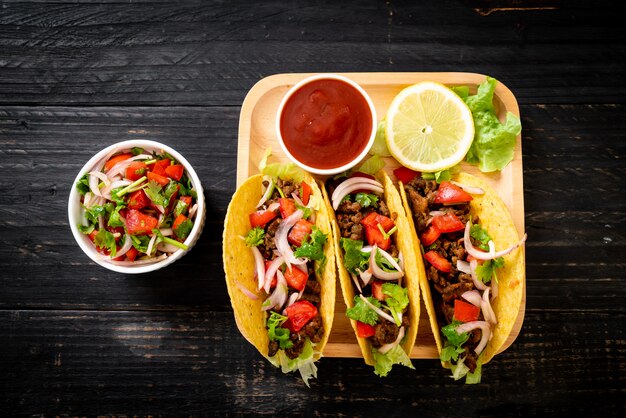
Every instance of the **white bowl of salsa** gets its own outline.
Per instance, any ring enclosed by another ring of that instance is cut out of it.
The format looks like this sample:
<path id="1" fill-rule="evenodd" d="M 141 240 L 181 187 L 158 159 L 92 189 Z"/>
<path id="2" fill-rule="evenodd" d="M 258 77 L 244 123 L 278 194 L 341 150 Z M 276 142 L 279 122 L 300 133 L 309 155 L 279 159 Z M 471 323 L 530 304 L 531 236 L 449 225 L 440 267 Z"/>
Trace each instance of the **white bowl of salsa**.
<path id="1" fill-rule="evenodd" d="M 344 76 L 333 74 L 319 74 L 301 80 L 289 90 L 279 105 L 276 122 L 276 131 L 279 143 L 284 153 L 296 164 L 308 172 L 321 175 L 331 175 L 343 172 L 358 164 L 368 153 L 374 142 L 376 134 L 377 122 L 375 107 L 371 99 L 361 86 Z"/>
<path id="2" fill-rule="evenodd" d="M 101 266 L 113 271 L 129 274 L 144 273 L 163 268 L 184 256 L 197 241 L 203 228 L 205 219 L 205 199 L 200 181 L 190 163 L 179 153 L 165 144 L 148 140 L 130 140 L 114 144 L 98 152 L 83 167 L 72 184 L 68 202 L 68 216 L 71 230 L 78 244 L 88 257 Z"/>

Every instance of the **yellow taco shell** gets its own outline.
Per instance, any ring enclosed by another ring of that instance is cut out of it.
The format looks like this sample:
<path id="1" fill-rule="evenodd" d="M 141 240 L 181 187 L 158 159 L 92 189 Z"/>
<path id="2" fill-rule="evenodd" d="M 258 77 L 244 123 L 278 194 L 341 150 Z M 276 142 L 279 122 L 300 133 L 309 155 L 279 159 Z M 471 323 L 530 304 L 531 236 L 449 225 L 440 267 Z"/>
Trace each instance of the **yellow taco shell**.
<path id="1" fill-rule="evenodd" d="M 492 330 L 492 337 L 480 357 L 482 364 L 486 364 L 498 353 L 505 343 L 517 319 L 524 293 L 525 279 L 525 268 L 524 245 L 504 257 L 505 266 L 498 271 L 499 294 L 491 304 L 498 320 L 497 324 Z M 466 173 L 458 173 L 454 179 L 462 184 L 483 189 L 485 193 L 481 195 L 472 195 L 473 199 L 470 204 L 470 212 L 473 217 L 478 216 L 481 224 L 488 232 L 492 238 L 497 249 L 506 249 L 519 241 L 518 234 L 508 209 L 495 190 L 486 183 L 476 177 Z M 403 184 L 400 182 L 400 193 L 405 211 L 409 222 L 415 256 L 419 269 L 418 273 L 420 286 L 439 354 L 442 349 L 442 340 L 434 306 L 429 282 L 427 278 L 419 239 L 416 232 L 410 208 Z"/>
<path id="2" fill-rule="evenodd" d="M 420 311 L 420 290 L 418 280 L 418 268 L 414 257 L 409 256 L 414 253 L 412 239 L 409 228 L 409 224 L 398 192 L 388 175 L 382 170 L 374 176 L 383 185 L 385 202 L 390 212 L 397 214 L 396 222 L 397 228 L 395 235 L 395 243 L 399 250 L 403 254 L 405 275 L 403 279 L 403 284 L 408 290 L 409 304 L 408 311 L 410 326 L 406 332 L 402 345 L 403 350 L 410 356 L 417 334 Z M 332 213 L 332 225 L 337 266 L 342 293 L 347 308 L 353 308 L 355 292 L 352 280 L 343 262 L 343 251 L 340 244 L 341 233 L 327 192 L 323 187 L 324 199 L 326 203 L 328 213 Z M 375 363 L 371 345 L 365 338 L 357 337 L 356 321 L 349 320 L 353 329 L 366 364 L 371 365 Z"/>
<path id="3" fill-rule="evenodd" d="M 264 298 L 261 291 L 257 291 L 257 282 L 255 278 L 255 263 L 253 255 L 243 239 L 251 229 L 249 214 L 257 210 L 256 206 L 262 196 L 262 186 L 263 176 L 259 174 L 248 179 L 239 187 L 233 196 L 227 210 L 223 234 L 223 262 L 227 287 L 237 326 L 244 337 L 269 361 L 268 348 L 269 340 L 265 323 L 266 314 L 261 308 Z M 313 178 L 307 175 L 304 181 L 311 185 L 312 189 L 310 205 L 317 208 L 315 224 L 320 230 L 328 235 L 328 241 L 325 250 L 327 261 L 321 275 L 316 275 L 321 287 L 319 312 L 324 325 L 324 333 L 321 341 L 315 345 L 314 360 L 319 359 L 328 340 L 331 330 L 334 312 L 336 287 L 335 282 L 335 272 L 334 249 L 329 218 L 320 188 Z M 260 297 L 257 301 L 246 296 L 238 286 L 237 282 Z"/>

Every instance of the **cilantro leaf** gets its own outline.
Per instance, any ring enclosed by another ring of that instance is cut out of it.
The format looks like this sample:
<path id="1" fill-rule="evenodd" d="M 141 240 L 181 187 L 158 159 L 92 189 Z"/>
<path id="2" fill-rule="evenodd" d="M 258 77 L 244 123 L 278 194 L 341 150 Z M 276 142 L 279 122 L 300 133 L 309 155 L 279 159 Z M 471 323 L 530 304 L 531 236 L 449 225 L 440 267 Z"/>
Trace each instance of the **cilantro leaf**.
<path id="1" fill-rule="evenodd" d="M 401 326 L 401 322 L 397 315 L 405 310 L 409 303 L 408 294 L 408 289 L 393 283 L 384 283 L 382 286 L 382 293 L 387 296 L 384 301 L 389 308 L 395 321 L 397 326 Z"/>
<path id="2" fill-rule="evenodd" d="M 287 321 L 288 317 L 284 316 L 272 311 L 270 316 L 267 319 L 268 336 L 271 341 L 278 341 L 281 349 L 288 349 L 292 347 L 293 343 L 290 339 L 290 331 L 285 328 L 280 327 Z"/>
<path id="3" fill-rule="evenodd" d="M 311 260 L 324 262 L 325 258 L 324 251 L 324 246 L 327 241 L 328 235 L 323 233 L 320 229 L 313 225 L 312 231 L 309 235 L 308 239 L 303 242 L 301 246 L 294 251 L 294 257 L 305 257 Z"/>
<path id="4" fill-rule="evenodd" d="M 462 323 L 456 320 L 448 325 L 444 326 L 441 330 L 444 335 L 447 339 L 447 342 L 451 345 L 455 345 L 453 346 L 459 347 L 466 342 L 469 338 L 469 333 L 465 333 L 459 334 L 456 332 L 456 328 Z"/>
<path id="5" fill-rule="evenodd" d="M 150 181 L 144 191 L 148 197 L 154 204 L 165 207 L 169 204 L 169 199 L 165 197 L 162 186 L 154 181 Z"/>
<path id="6" fill-rule="evenodd" d="M 84 234 L 90 234 L 94 231 L 95 227 L 95 225 L 93 224 L 86 225 L 78 224 L 78 229 Z"/>
<path id="7" fill-rule="evenodd" d="M 186 219 L 174 229 L 174 234 L 179 238 L 183 240 L 187 238 L 189 235 L 193 227 L 193 223 L 190 219 Z"/>
<path id="8" fill-rule="evenodd" d="M 379 200 L 378 196 L 374 195 L 375 194 L 361 193 L 357 193 L 355 199 L 355 201 L 359 203 L 363 208 L 372 207 L 377 208 L 378 206 L 378 200 Z"/>
<path id="9" fill-rule="evenodd" d="M 249 231 L 245 239 L 246 245 L 249 247 L 256 247 L 264 242 L 265 235 L 265 231 L 259 227 L 255 227 Z"/>
<path id="10" fill-rule="evenodd" d="M 144 149 L 140 147 L 133 147 L 132 149 L 131 147 L 131 152 L 134 156 L 142 154 L 144 151 Z"/>
<path id="11" fill-rule="evenodd" d="M 178 200 L 174 208 L 174 216 L 176 216 L 176 217 L 186 211 L 188 207 L 188 205 L 184 202 L 180 200 Z"/>
<path id="12" fill-rule="evenodd" d="M 107 224 L 111 227 L 124 227 L 125 225 L 121 218 L 120 211 L 121 210 L 125 208 L 125 206 L 119 205 L 118 204 L 110 213 L 109 218 Z"/>
<path id="13" fill-rule="evenodd" d="M 491 239 L 488 233 L 481 225 L 477 224 L 473 224 L 470 229 L 470 236 L 481 243 L 480 248 L 488 252 L 489 248 L 488 243 Z"/>
<path id="14" fill-rule="evenodd" d="M 86 193 L 90 191 L 89 182 L 89 174 L 87 173 L 76 183 L 76 187 L 78 191 L 81 195 L 85 195 Z"/>
<path id="15" fill-rule="evenodd" d="M 346 238 L 342 238 L 340 241 L 342 247 L 344 251 L 344 265 L 348 271 L 353 273 L 358 274 L 357 270 L 364 271 L 369 266 L 369 254 L 362 252 L 363 242 L 359 240 L 353 240 Z"/>
<path id="16" fill-rule="evenodd" d="M 111 258 L 115 258 L 117 250 L 114 235 L 110 232 L 103 228 L 96 234 L 94 242 L 98 248 L 105 248 L 110 252 Z"/>
<path id="17" fill-rule="evenodd" d="M 97 223 L 98 221 L 99 216 L 103 216 L 106 215 L 106 210 L 104 206 L 103 206 L 96 205 L 89 208 L 85 208 L 85 216 L 88 221 L 92 223 Z"/>
<path id="18" fill-rule="evenodd" d="M 483 283 L 487 283 L 491 281 L 493 276 L 497 281 L 496 269 L 504 266 L 504 261 L 503 257 L 499 257 L 492 260 L 488 260 L 484 262 L 476 267 L 476 272 L 478 279 L 482 281 Z"/>
<path id="19" fill-rule="evenodd" d="M 131 239 L 133 247 L 142 253 L 147 254 L 150 238 L 149 236 L 145 235 L 135 236 L 137 235 L 131 235 Z"/>
<path id="20" fill-rule="evenodd" d="M 354 305 L 352 308 L 348 308 L 346 312 L 346 316 L 351 319 L 355 320 L 371 325 L 375 325 L 378 321 L 379 318 L 377 313 L 373 310 L 357 295 L 354 299 Z M 366 299 L 371 303 L 379 309 L 381 305 L 379 301 L 373 297 L 367 297 Z"/>
<path id="21" fill-rule="evenodd" d="M 123 198 L 117 194 L 124 189 L 121 187 L 116 189 L 111 190 L 111 200 L 114 202 L 119 205 L 125 205 L 125 202 Z"/>
<path id="22" fill-rule="evenodd" d="M 458 361 L 459 354 L 465 353 L 465 348 L 450 345 L 446 345 L 442 350 L 440 356 L 440 360 L 445 362 L 452 361 Z"/>

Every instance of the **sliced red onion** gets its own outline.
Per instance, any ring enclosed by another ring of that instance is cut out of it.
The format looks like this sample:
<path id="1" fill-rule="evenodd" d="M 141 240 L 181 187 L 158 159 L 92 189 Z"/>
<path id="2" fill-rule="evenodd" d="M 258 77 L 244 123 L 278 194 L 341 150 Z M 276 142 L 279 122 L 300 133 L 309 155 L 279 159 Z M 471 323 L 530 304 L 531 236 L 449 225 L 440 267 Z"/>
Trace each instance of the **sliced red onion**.
<path id="1" fill-rule="evenodd" d="M 118 250 L 116 254 L 116 258 L 125 255 L 132 246 L 132 240 L 130 234 L 125 234 L 125 237 L 123 246 Z"/>
<path id="2" fill-rule="evenodd" d="M 483 351 L 487 344 L 489 340 L 491 335 L 491 331 L 490 324 L 485 321 L 472 321 L 459 325 L 456 329 L 457 334 L 461 334 L 465 332 L 469 332 L 480 328 L 482 332 L 481 340 L 475 351 L 478 356 Z"/>
<path id="3" fill-rule="evenodd" d="M 147 255 L 151 255 L 154 246 L 157 238 L 157 235 L 155 234 L 151 237 L 147 250 Z"/>
<path id="4" fill-rule="evenodd" d="M 395 324 L 394 318 L 393 317 L 374 305 L 370 302 L 367 299 L 363 294 L 359 294 L 360 297 L 364 302 L 369 307 L 373 310 L 381 317 Z"/>
<path id="5" fill-rule="evenodd" d="M 479 250 L 475 248 L 471 242 L 470 233 L 471 223 L 467 222 L 464 235 L 464 244 L 465 248 L 468 253 L 475 258 L 481 260 L 489 260 L 497 258 L 508 254 L 517 248 L 525 242 L 527 237 L 525 233 L 521 240 L 512 246 L 504 250 L 492 253 L 487 253 Z"/>
<path id="6" fill-rule="evenodd" d="M 280 206 L 281 205 L 277 202 L 274 202 L 268 206 L 267 210 L 272 211 L 278 210 Z"/>
<path id="7" fill-rule="evenodd" d="M 359 272 L 359 276 L 363 282 L 363 285 L 366 286 L 368 285 L 370 281 L 372 276 L 372 272 L 369 268 L 364 271 L 356 270 Z"/>
<path id="8" fill-rule="evenodd" d="M 485 193 L 483 189 L 482 188 L 466 185 L 455 181 L 451 181 L 452 184 L 454 184 L 467 192 L 471 194 L 477 195 L 481 195 Z"/>
<path id="9" fill-rule="evenodd" d="M 491 240 L 489 240 L 488 243 L 489 250 L 489 254 L 491 255 L 495 254 L 495 245 L 493 241 Z"/>
<path id="10" fill-rule="evenodd" d="M 470 290 L 472 291 L 467 291 L 462 294 L 461 297 L 466 300 L 473 305 L 480 308 L 482 299 L 480 293 L 476 290 Z"/>
<path id="11" fill-rule="evenodd" d="M 344 197 L 357 190 L 364 190 L 371 191 L 377 193 L 384 193 L 382 186 L 376 181 L 377 185 L 372 184 L 367 182 L 355 182 L 350 185 L 343 188 L 339 194 L 337 194 L 337 198 L 333 198 L 332 203 L 334 211 L 335 209 L 336 211 Z M 342 185 L 348 182 L 354 179 L 350 179 L 345 181 Z M 337 192 L 338 188 L 333 195 Z"/>
<path id="12" fill-rule="evenodd" d="M 358 278 L 354 273 L 350 273 L 350 275 L 357 288 L 360 294 L 361 292 L 362 294 L 362 289 Z"/>
<path id="13" fill-rule="evenodd" d="M 485 290 L 487 287 L 478 277 L 476 270 L 476 268 L 478 264 L 476 260 L 473 260 L 469 263 L 470 267 L 470 272 L 473 283 L 476 288 L 480 290 Z"/>
<path id="14" fill-rule="evenodd" d="M 370 265 L 369 269 L 376 278 L 387 281 L 396 280 L 400 279 L 403 275 L 403 271 L 391 272 L 387 272 L 383 270 L 376 264 L 375 260 L 375 256 L 377 249 L 377 245 L 374 245 L 372 250 L 370 254 L 370 257 L 369 261 Z M 381 252 L 381 254 L 385 252 L 381 250 L 377 250 Z M 397 264 L 394 259 L 394 263 Z"/>
<path id="15" fill-rule="evenodd" d="M 293 292 L 289 297 L 286 306 L 287 307 L 291 306 L 294 303 L 298 300 L 300 295 L 299 294 L 298 292 Z"/>
<path id="16" fill-rule="evenodd" d="M 121 187 L 126 186 L 131 184 L 131 182 L 127 180 L 117 180 L 112 182 L 107 186 L 106 186 L 101 190 L 102 196 L 108 199 L 111 199 L 111 190 Z"/>
<path id="17" fill-rule="evenodd" d="M 111 259 L 107 257 L 104 259 L 111 264 L 119 266 L 130 266 L 143 265 L 155 263 L 164 260 L 169 256 L 166 254 L 162 254 L 161 256 L 155 257 L 150 258 L 138 259 L 134 261 L 118 261 Z"/>
<path id="18" fill-rule="evenodd" d="M 90 175 L 89 178 L 89 186 L 92 193 L 97 196 L 102 196 L 101 192 L 99 189 L 99 179 L 98 177 L 94 175 Z"/>
<path id="19" fill-rule="evenodd" d="M 255 272 L 258 282 L 258 290 L 262 289 L 265 283 L 265 266 L 263 257 L 257 247 L 250 247 L 254 257 L 255 261 Z"/>
<path id="20" fill-rule="evenodd" d="M 83 205 L 85 208 L 89 208 L 92 206 L 90 206 L 93 194 L 90 191 L 85 193 L 83 201 Z"/>
<path id="21" fill-rule="evenodd" d="M 104 219 L 102 215 L 101 214 L 98 218 L 99 229 L 104 229 L 105 227 L 104 223 Z"/>
<path id="22" fill-rule="evenodd" d="M 160 233 L 164 236 L 170 236 L 174 233 L 172 228 L 162 228 L 161 230 L 160 228 Z"/>
<path id="23" fill-rule="evenodd" d="M 378 248 L 378 253 L 380 253 L 397 271 L 403 274 L 403 272 L 400 266 L 391 255 L 384 250 Z"/>
<path id="24" fill-rule="evenodd" d="M 291 195 L 294 200 L 297 204 L 301 206 L 305 207 L 308 206 L 304 204 L 297 194 L 298 193 L 293 192 Z"/>
<path id="25" fill-rule="evenodd" d="M 307 262 L 307 258 L 296 258 L 287 239 L 289 231 L 296 223 L 298 220 L 302 219 L 303 211 L 299 209 L 283 220 L 278 227 L 275 234 L 275 239 L 276 247 L 282 257 L 284 257 L 284 262 L 290 270 L 292 264 L 296 265 L 299 264 L 303 264 Z"/>
<path id="26" fill-rule="evenodd" d="M 273 179 L 269 178 L 269 184 L 264 193 L 264 194 L 256 206 L 258 208 L 262 206 L 269 198 L 274 188 L 274 183 Z"/>
<path id="27" fill-rule="evenodd" d="M 468 262 L 460 260 L 457 260 L 456 266 L 457 270 L 467 274 L 471 274 L 470 264 Z"/>
<path id="28" fill-rule="evenodd" d="M 172 253 L 181 249 L 181 248 L 171 244 L 161 242 L 157 245 L 157 249 L 162 252 L 171 253 Z"/>
<path id="29" fill-rule="evenodd" d="M 364 177 L 355 177 L 344 180 L 341 184 L 339 184 L 331 196 L 331 200 L 334 202 L 339 196 L 341 194 L 344 196 L 339 199 L 341 201 L 346 194 L 342 192 L 347 188 L 355 184 L 365 184 L 372 185 L 377 187 L 382 188 L 382 184 L 376 180 Z"/>
<path id="30" fill-rule="evenodd" d="M 366 253 L 371 253 L 372 249 L 372 246 L 365 246 L 363 247 L 362 247 L 360 251 Z"/>
<path id="31" fill-rule="evenodd" d="M 141 154 L 136 156 L 131 157 L 118 163 L 110 169 L 107 173 L 108 177 L 113 177 L 124 171 L 133 161 L 137 160 L 148 159 L 153 158 L 149 155 L 145 154 Z M 123 173 L 121 177 L 125 177 L 125 173 Z"/>
<path id="32" fill-rule="evenodd" d="M 498 295 L 498 288 L 499 288 L 497 279 L 493 278 L 492 277 L 491 284 L 491 300 L 495 299 Z"/>
<path id="33" fill-rule="evenodd" d="M 489 297 L 490 288 L 488 287 L 484 292 L 482 298 L 481 306 L 483 313 L 483 315 L 487 321 L 493 325 L 497 324 L 497 318 L 492 308 Z"/>
<path id="34" fill-rule="evenodd" d="M 308 275 L 308 268 L 306 264 L 302 264 L 300 265 L 296 265 L 297 268 Z"/>
<path id="35" fill-rule="evenodd" d="M 195 215 L 198 208 L 198 205 L 196 204 L 194 204 L 189 211 L 189 219 L 193 219 L 194 215 Z"/>
<path id="36" fill-rule="evenodd" d="M 236 279 L 234 279 L 235 284 L 249 299 L 253 300 L 257 300 L 260 298 L 256 294 L 252 292 L 248 289 Z"/>
<path id="37" fill-rule="evenodd" d="M 100 171 L 92 171 L 88 173 L 91 176 L 95 176 L 105 184 L 105 186 L 108 186 L 111 182 L 110 178 L 107 175 Z"/>
<path id="38" fill-rule="evenodd" d="M 386 344 L 377 349 L 381 354 L 385 354 L 393 348 L 398 345 L 400 341 L 401 341 L 405 334 L 405 327 L 400 327 L 399 331 L 398 336 L 394 342 Z"/>
<path id="39" fill-rule="evenodd" d="M 278 279 L 276 288 L 275 288 L 273 293 L 268 297 L 263 304 L 262 310 L 265 311 L 275 308 L 279 311 L 287 301 L 288 293 L 288 288 L 285 277 L 279 269 L 276 274 Z"/>
<path id="40" fill-rule="evenodd" d="M 282 264 L 284 264 L 284 258 L 280 256 L 272 260 L 267 269 L 264 273 L 264 284 L 262 287 L 264 288 L 265 292 L 269 294 L 270 290 L 271 283 L 274 276 Z"/>

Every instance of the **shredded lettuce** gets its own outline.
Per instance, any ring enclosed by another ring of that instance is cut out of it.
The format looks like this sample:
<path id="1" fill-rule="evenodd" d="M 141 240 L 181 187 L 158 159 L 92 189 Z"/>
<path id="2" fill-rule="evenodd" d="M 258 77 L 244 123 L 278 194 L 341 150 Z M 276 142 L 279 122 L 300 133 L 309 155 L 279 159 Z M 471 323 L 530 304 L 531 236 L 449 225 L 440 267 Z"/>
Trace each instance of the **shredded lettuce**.
<path id="1" fill-rule="evenodd" d="M 363 241 L 346 238 L 341 238 L 340 243 L 344 251 L 344 265 L 348 271 L 358 275 L 358 270 L 362 271 L 366 270 L 369 264 L 369 254 L 362 252 L 361 250 L 363 246 Z"/>
<path id="2" fill-rule="evenodd" d="M 385 163 L 380 156 L 374 155 L 368 159 L 359 167 L 357 171 L 367 174 L 374 175 L 384 167 Z"/>
<path id="3" fill-rule="evenodd" d="M 375 139 L 369 153 L 375 155 L 382 157 L 390 157 L 391 155 L 388 149 L 386 142 L 386 119 L 382 119 L 379 123 L 377 127 L 377 131 Z"/>
<path id="4" fill-rule="evenodd" d="M 478 165 L 480 170 L 484 172 L 491 172 L 503 169 L 513 158 L 517 135 L 521 132 L 521 123 L 518 117 L 510 112 L 507 113 L 505 123 L 501 123 L 496 115 L 493 103 L 493 97 L 497 81 L 493 78 L 487 77 L 486 81 L 480 84 L 476 95 L 469 95 L 469 90 L 457 88 L 453 90 L 466 102 L 472 113 L 474 121 L 475 131 L 474 140 L 466 156 L 466 160 L 472 164 Z"/>
<path id="5" fill-rule="evenodd" d="M 455 364 L 452 364 L 450 368 L 452 372 L 452 376 L 451 376 L 455 381 L 460 379 L 467 375 L 468 371 L 469 373 L 469 368 L 464 364 L 465 360 L 465 356 Z"/>
<path id="6" fill-rule="evenodd" d="M 404 351 L 400 345 L 398 344 L 386 353 L 384 355 L 374 348 L 372 348 L 375 363 L 374 366 L 374 373 L 380 377 L 386 377 L 391 370 L 394 364 L 400 364 L 410 368 L 410 369 L 414 369 L 414 368 L 408 355 Z"/>
<path id="7" fill-rule="evenodd" d="M 346 312 L 346 316 L 351 319 L 364 323 L 371 325 L 374 325 L 378 322 L 379 318 L 378 314 L 370 307 L 357 295 L 354 298 L 354 305 L 352 308 L 348 308 Z M 373 297 L 367 297 L 366 299 L 373 305 L 380 309 L 382 303 Z"/>
<path id="8" fill-rule="evenodd" d="M 477 362 L 477 366 L 474 372 L 473 373 L 469 372 L 467 373 L 465 383 L 468 384 L 477 384 L 481 382 L 482 368 L 482 362 L 480 358 L 479 358 Z"/>
<path id="9" fill-rule="evenodd" d="M 295 359 L 290 359 L 283 350 L 279 350 L 275 356 L 270 358 L 270 362 L 277 367 L 281 367 L 282 373 L 288 373 L 299 369 L 299 371 L 303 380 L 307 387 L 310 387 L 309 382 L 310 378 L 317 378 L 317 367 L 314 362 L 314 356 L 316 353 L 314 350 L 314 346 L 307 337 L 302 353 Z"/>

